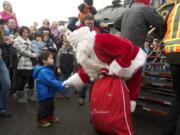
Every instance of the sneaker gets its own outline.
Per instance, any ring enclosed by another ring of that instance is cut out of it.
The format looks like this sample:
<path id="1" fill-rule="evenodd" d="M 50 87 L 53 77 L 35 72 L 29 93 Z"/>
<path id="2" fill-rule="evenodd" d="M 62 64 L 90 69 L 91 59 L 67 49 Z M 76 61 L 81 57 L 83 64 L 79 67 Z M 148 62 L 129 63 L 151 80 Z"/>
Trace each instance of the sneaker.
<path id="1" fill-rule="evenodd" d="M 55 122 L 56 123 L 60 121 L 59 118 L 60 117 L 49 116 L 47 119 L 48 122 L 53 123 Z"/>
<path id="2" fill-rule="evenodd" d="M 7 112 L 1 112 L 0 115 L 0 117 L 7 118 L 13 117 L 12 116 L 12 114 Z"/>
<path id="3" fill-rule="evenodd" d="M 56 123 L 60 121 L 59 117 L 55 117 L 54 119 L 49 122 L 55 122 Z"/>
<path id="4" fill-rule="evenodd" d="M 51 123 L 49 122 L 41 122 L 43 123 L 39 123 L 39 127 L 40 126 L 44 128 L 51 126 Z"/>
<path id="5" fill-rule="evenodd" d="M 85 100 L 83 98 L 79 98 L 78 104 L 80 105 L 84 105 L 85 104 Z"/>

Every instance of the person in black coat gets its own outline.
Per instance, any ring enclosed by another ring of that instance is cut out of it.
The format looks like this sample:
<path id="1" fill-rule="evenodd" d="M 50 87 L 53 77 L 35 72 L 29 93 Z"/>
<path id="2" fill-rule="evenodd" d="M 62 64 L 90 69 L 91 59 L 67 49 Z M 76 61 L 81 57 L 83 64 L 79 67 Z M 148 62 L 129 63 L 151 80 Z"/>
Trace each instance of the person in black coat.
<path id="1" fill-rule="evenodd" d="M 156 28 L 156 29 L 160 29 L 163 23 L 163 18 L 159 15 L 157 14 L 156 9 L 150 6 L 149 5 L 150 0 L 135 0 L 135 1 L 129 9 L 128 9 L 116 20 L 114 25 L 116 29 L 120 31 L 121 33 L 120 35 L 125 38 L 129 39 L 133 44 L 143 48 L 145 42 L 146 36 L 149 30 L 150 30 L 150 26 L 152 26 Z"/>

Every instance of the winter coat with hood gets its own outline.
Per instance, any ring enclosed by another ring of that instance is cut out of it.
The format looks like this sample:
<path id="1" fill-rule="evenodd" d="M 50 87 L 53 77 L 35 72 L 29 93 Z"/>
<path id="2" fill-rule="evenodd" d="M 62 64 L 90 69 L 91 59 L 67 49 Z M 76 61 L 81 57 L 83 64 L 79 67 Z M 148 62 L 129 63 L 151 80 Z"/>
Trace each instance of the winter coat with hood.
<path id="1" fill-rule="evenodd" d="M 64 89 L 64 87 L 61 82 L 56 79 L 52 69 L 52 67 L 48 66 L 37 66 L 34 68 L 33 75 L 33 76 L 36 80 L 36 86 L 38 99 L 39 101 L 44 100 L 48 98 L 49 98 L 53 97 L 56 91 L 63 91 Z"/>

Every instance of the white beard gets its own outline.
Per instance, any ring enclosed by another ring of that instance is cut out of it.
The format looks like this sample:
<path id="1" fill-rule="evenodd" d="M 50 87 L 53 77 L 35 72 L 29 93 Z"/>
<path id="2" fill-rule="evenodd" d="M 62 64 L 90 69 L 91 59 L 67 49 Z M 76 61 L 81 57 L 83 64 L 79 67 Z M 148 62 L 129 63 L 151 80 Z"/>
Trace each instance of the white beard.
<path id="1" fill-rule="evenodd" d="M 104 67 L 105 67 L 104 64 L 97 59 L 93 48 L 94 47 L 95 37 L 96 33 L 94 32 L 90 32 L 89 28 L 87 27 L 83 27 L 75 31 L 69 35 L 68 40 L 73 47 L 76 53 L 77 62 L 82 66 L 85 71 L 89 76 L 91 80 L 95 80 L 99 75 L 100 73 L 100 69 Z"/>
<path id="2" fill-rule="evenodd" d="M 90 80 L 95 81 L 93 80 L 97 79 L 100 74 L 100 70 L 103 68 L 107 67 L 105 63 L 100 62 L 97 58 L 93 48 L 94 46 L 94 40 L 85 40 L 81 42 L 78 45 L 77 51 L 76 55 L 77 61 L 83 68 L 90 78 Z"/>

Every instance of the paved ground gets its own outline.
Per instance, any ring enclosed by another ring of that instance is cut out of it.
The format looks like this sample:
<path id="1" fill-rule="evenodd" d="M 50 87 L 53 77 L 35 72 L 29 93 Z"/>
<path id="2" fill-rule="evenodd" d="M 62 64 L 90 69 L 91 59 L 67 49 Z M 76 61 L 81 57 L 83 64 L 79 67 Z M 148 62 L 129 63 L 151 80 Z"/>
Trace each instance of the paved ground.
<path id="1" fill-rule="evenodd" d="M 61 122 L 53 125 L 52 127 L 45 129 L 39 128 L 36 124 L 35 119 L 36 121 L 36 103 L 29 103 L 25 105 L 21 105 L 17 104 L 14 100 L 12 96 L 10 99 L 10 109 L 13 113 L 13 117 L 9 119 L 4 119 L 0 118 L 0 135 L 98 135 L 94 130 L 92 126 L 89 121 L 89 115 L 88 106 L 87 102 L 85 106 L 81 106 L 77 105 L 77 99 L 78 101 L 77 95 L 73 95 L 71 99 L 70 100 L 66 99 L 60 100 L 62 99 L 57 99 L 56 102 L 56 114 L 61 117 Z M 162 130 L 164 126 L 164 118 L 145 112 L 141 110 L 137 110 L 134 115 L 133 122 L 134 120 L 134 126 L 136 131 L 136 135 L 163 135 Z"/>

